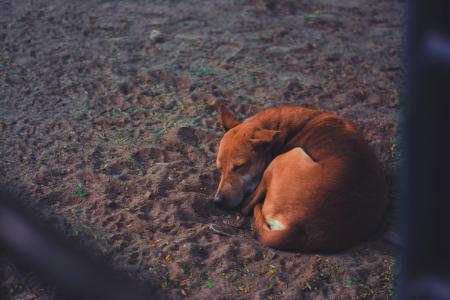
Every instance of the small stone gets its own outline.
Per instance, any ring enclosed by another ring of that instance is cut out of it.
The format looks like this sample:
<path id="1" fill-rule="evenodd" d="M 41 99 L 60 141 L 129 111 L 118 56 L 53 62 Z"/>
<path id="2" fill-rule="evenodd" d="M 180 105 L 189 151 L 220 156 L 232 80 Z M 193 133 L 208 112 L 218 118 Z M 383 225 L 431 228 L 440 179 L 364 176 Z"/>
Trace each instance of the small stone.
<path id="1" fill-rule="evenodd" d="M 207 106 L 211 109 L 215 109 L 217 107 L 217 103 L 218 101 L 216 97 L 212 95 L 205 95 L 203 99 L 203 100 Z"/>
<path id="2" fill-rule="evenodd" d="M 150 39 L 152 39 L 152 40 L 159 36 L 161 33 L 159 30 L 152 30 L 150 33 Z"/>
<path id="3" fill-rule="evenodd" d="M 150 190 L 149 192 L 148 190 L 144 195 L 144 199 L 148 200 L 150 198 L 151 194 Z"/>
<path id="4" fill-rule="evenodd" d="M 163 37 L 162 36 L 160 31 L 158 30 L 152 30 L 150 33 L 149 38 L 152 42 L 159 43 L 164 41 Z"/>

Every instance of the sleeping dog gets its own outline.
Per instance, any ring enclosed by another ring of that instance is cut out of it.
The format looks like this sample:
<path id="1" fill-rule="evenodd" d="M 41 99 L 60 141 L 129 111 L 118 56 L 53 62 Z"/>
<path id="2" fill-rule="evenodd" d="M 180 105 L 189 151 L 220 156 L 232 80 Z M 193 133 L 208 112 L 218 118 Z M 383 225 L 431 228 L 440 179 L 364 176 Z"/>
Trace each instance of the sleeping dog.
<path id="1" fill-rule="evenodd" d="M 353 123 L 334 114 L 296 106 L 289 106 L 269 108 L 241 122 L 222 104 L 221 109 L 221 124 L 225 133 L 218 148 L 217 165 L 222 177 L 213 201 L 230 209 L 239 207 L 243 214 L 248 215 L 253 212 L 254 218 L 253 226 L 261 243 L 270 247 L 286 250 L 306 252 L 335 252 L 349 247 L 367 238 L 377 230 L 383 218 L 387 203 L 387 191 L 385 179 L 378 160 Z"/>

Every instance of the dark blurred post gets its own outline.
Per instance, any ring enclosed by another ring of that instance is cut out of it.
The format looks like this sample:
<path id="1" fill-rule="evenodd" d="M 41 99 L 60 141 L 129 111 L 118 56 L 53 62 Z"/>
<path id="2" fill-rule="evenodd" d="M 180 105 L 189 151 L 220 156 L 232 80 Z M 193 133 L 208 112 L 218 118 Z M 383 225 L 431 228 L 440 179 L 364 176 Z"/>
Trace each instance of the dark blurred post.
<path id="1" fill-rule="evenodd" d="M 141 283 L 135 282 L 124 273 L 114 269 L 107 261 L 99 257 L 93 257 L 88 248 L 82 248 L 59 233 L 47 227 L 25 207 L 18 205 L 19 199 L 15 197 L 6 189 L 0 186 L 0 244 L 4 250 L 10 254 L 21 266 L 34 271 L 48 281 L 55 284 L 63 294 L 64 299 L 98 300 L 102 299 L 115 300 L 135 300 L 162 299 L 166 298 L 153 286 L 144 287 Z"/>
<path id="2" fill-rule="evenodd" d="M 450 1 L 428 1 L 410 0 L 406 18 L 408 26 L 407 39 L 407 91 L 404 103 L 402 134 L 404 139 L 401 168 L 401 207 L 402 235 L 404 239 L 404 246 L 402 256 L 402 274 L 400 295 L 401 299 L 450 299 L 450 148 Z"/>

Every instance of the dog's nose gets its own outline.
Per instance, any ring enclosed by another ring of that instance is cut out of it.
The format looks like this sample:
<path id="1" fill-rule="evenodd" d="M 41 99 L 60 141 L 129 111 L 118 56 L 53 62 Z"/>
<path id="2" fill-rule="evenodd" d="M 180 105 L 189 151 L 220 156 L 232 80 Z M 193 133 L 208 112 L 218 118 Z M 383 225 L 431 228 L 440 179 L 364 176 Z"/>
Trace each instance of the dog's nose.
<path id="1" fill-rule="evenodd" d="M 217 204 L 218 204 L 222 203 L 223 199 L 223 197 L 220 193 L 216 193 L 214 197 L 214 198 L 213 202 Z"/>

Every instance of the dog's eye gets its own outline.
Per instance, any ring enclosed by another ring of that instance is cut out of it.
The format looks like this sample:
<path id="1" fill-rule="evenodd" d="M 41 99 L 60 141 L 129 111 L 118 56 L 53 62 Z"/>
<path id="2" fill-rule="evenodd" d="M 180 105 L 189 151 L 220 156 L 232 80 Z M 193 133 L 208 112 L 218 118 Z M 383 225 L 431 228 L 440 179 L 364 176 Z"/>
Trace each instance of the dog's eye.
<path id="1" fill-rule="evenodd" d="M 245 166 L 247 164 L 245 163 L 240 163 L 233 165 L 232 170 L 232 171 L 236 171 L 241 168 Z"/>

